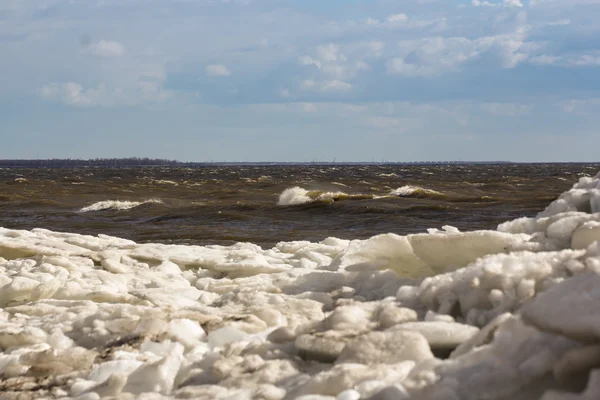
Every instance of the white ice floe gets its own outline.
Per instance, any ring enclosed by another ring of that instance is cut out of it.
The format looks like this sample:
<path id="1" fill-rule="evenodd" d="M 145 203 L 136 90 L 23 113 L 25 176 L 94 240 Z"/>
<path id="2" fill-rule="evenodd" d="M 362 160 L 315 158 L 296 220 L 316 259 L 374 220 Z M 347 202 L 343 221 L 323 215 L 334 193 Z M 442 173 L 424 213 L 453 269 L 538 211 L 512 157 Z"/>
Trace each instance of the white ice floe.
<path id="1" fill-rule="evenodd" d="M 600 176 L 583 179 L 534 218 L 523 218 L 501 224 L 497 231 L 460 232 L 453 226 L 413 235 L 382 234 L 366 240 L 327 239 L 321 242 L 282 242 L 268 250 L 247 242 L 229 246 L 190 246 L 138 243 L 105 235 L 91 236 L 37 229 L 25 231 L 0 228 L 0 392 L 8 398 L 97 398 L 292 399 L 472 399 L 511 400 L 596 399 L 600 390 L 600 194 Z M 303 188 L 293 188 L 283 193 L 279 204 L 298 204 L 314 200 Z"/>

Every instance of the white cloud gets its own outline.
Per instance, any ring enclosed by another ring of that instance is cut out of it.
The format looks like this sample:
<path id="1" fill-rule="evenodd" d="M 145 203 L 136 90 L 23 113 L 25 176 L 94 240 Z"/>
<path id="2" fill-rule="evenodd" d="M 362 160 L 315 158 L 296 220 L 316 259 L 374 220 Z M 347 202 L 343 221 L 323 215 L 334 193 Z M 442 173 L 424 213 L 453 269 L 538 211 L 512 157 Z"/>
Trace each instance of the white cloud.
<path id="1" fill-rule="evenodd" d="M 373 41 L 368 43 L 368 49 L 370 53 L 376 57 L 380 57 L 382 54 L 385 47 L 385 43 L 378 41 Z"/>
<path id="2" fill-rule="evenodd" d="M 562 106 L 563 111 L 570 113 L 574 112 L 576 110 L 577 106 L 577 102 L 574 100 L 571 100 L 564 102 Z"/>
<path id="3" fill-rule="evenodd" d="M 322 88 L 322 91 L 327 92 L 343 92 L 348 91 L 352 89 L 352 85 L 346 82 L 337 80 L 332 80 L 334 81 L 329 81 L 325 82 Z"/>
<path id="4" fill-rule="evenodd" d="M 317 82 L 313 80 L 303 80 L 300 85 L 303 90 L 309 91 L 314 91 L 326 93 L 341 93 L 349 91 L 353 88 L 352 84 L 344 81 L 338 80 L 333 80 L 323 81 Z"/>
<path id="5" fill-rule="evenodd" d="M 503 116 L 523 116 L 528 115 L 533 111 L 534 106 L 529 104 L 523 105 L 512 103 L 487 103 L 482 105 L 482 108 L 491 114 Z"/>
<path id="6" fill-rule="evenodd" d="M 314 88 L 316 86 L 316 82 L 313 80 L 304 80 L 303 82 L 302 80 L 301 87 L 305 90 L 306 90 Z"/>
<path id="7" fill-rule="evenodd" d="M 304 103 L 302 106 L 304 112 L 311 113 L 313 113 L 317 111 L 317 107 L 314 104 L 310 103 Z"/>
<path id="8" fill-rule="evenodd" d="M 509 7 L 524 7 L 523 3 L 519 0 L 504 0 L 503 3 L 504 6 Z"/>
<path id="9" fill-rule="evenodd" d="M 99 42 L 88 45 L 88 51 L 92 54 L 101 57 L 120 57 L 125 54 L 125 50 L 123 46 L 118 42 L 114 41 L 110 41 L 100 40 Z"/>
<path id="10" fill-rule="evenodd" d="M 530 61 L 531 63 L 539 65 L 554 65 L 558 63 L 561 59 L 561 57 L 555 56 L 543 55 L 539 55 L 541 56 L 536 56 L 531 58 Z"/>
<path id="11" fill-rule="evenodd" d="M 369 18 L 366 20 L 366 24 L 369 25 L 379 25 L 380 23 L 379 19 Z"/>
<path id="12" fill-rule="evenodd" d="M 431 67 L 419 66 L 414 64 L 406 63 L 404 59 L 400 57 L 396 57 L 389 60 L 386 65 L 387 71 L 390 74 L 395 74 L 409 76 L 427 76 L 435 74 L 435 68 Z"/>
<path id="13" fill-rule="evenodd" d="M 373 128 L 382 129 L 386 129 L 395 128 L 395 131 L 398 132 L 398 128 L 402 128 L 405 124 L 406 120 L 402 118 L 398 118 L 378 116 L 371 116 L 365 118 L 365 124 Z"/>
<path id="14" fill-rule="evenodd" d="M 569 25 L 571 24 L 571 20 L 568 18 L 564 19 L 563 19 L 551 22 L 549 22 L 545 25 L 552 26 L 564 26 Z"/>
<path id="15" fill-rule="evenodd" d="M 519 8 L 524 7 L 523 3 L 519 0 L 504 0 L 500 3 L 492 3 L 488 1 L 483 0 L 472 0 L 472 5 L 476 7 L 515 7 Z"/>
<path id="16" fill-rule="evenodd" d="M 403 13 L 401 13 L 397 14 L 390 15 L 387 17 L 387 21 L 391 23 L 401 22 L 405 22 L 408 21 L 408 17 L 407 15 Z"/>
<path id="17" fill-rule="evenodd" d="M 571 61 L 570 64 L 574 66 L 600 66 L 600 55 L 596 54 L 585 54 L 579 56 Z"/>
<path id="18" fill-rule="evenodd" d="M 90 88 L 86 89 L 80 84 L 73 82 L 68 82 L 63 84 L 53 83 L 43 86 L 41 90 L 42 97 L 49 100 L 57 99 L 69 105 L 83 107 L 99 105 L 102 97 L 106 90 L 105 85 L 101 84 L 95 89 Z"/>
<path id="19" fill-rule="evenodd" d="M 303 56 L 299 58 L 299 60 L 300 64 L 305 66 L 314 65 L 318 68 L 321 69 L 322 67 L 322 63 L 318 60 L 316 60 L 309 56 Z"/>
<path id="20" fill-rule="evenodd" d="M 153 102 L 158 101 L 162 101 L 168 98 L 170 94 L 163 89 L 163 80 L 138 80 L 137 85 L 137 94 L 139 99 L 138 102 L 145 101 L 149 101 Z M 117 89 L 117 94 L 119 91 Z"/>
<path id="21" fill-rule="evenodd" d="M 581 115 L 598 115 L 600 108 L 600 99 L 596 98 L 592 98 L 588 99 L 573 99 L 564 101 L 557 104 L 563 111 L 569 113 L 573 113 Z"/>
<path id="22" fill-rule="evenodd" d="M 225 65 L 219 64 L 217 65 L 209 65 L 205 67 L 205 71 L 208 76 L 217 77 L 224 77 L 231 76 L 231 73 Z"/>
<path id="23" fill-rule="evenodd" d="M 70 106 L 79 107 L 109 107 L 132 106 L 140 105 L 150 103 L 162 102 L 170 97 L 171 93 L 163 89 L 165 77 L 163 76 L 147 74 L 139 76 L 135 82 L 129 84 L 129 86 L 108 85 L 104 82 L 100 83 L 95 87 L 84 87 L 84 85 L 72 81 L 61 83 L 50 83 L 42 86 L 39 92 L 42 98 L 51 101 L 58 101 Z"/>
<path id="24" fill-rule="evenodd" d="M 333 81 L 346 81 L 354 79 L 358 73 L 370 70 L 370 65 L 363 59 L 381 54 L 384 44 L 376 42 L 361 42 L 358 44 L 354 43 L 347 45 L 347 49 L 352 53 L 349 57 L 343 52 L 341 46 L 336 44 L 322 44 L 316 47 L 312 52 L 314 56 L 306 55 L 297 58 L 300 64 L 306 66 L 314 65 L 319 69 L 322 74 L 322 79 Z"/>
<path id="25" fill-rule="evenodd" d="M 387 73 L 409 76 L 434 76 L 446 73 L 459 71 L 465 63 L 485 57 L 490 57 L 500 64 L 504 68 L 513 68 L 530 57 L 531 53 L 539 47 L 534 43 L 526 42 L 527 27 L 519 27 L 512 33 L 495 35 L 472 39 L 465 37 L 445 37 L 439 36 L 413 40 L 403 40 L 398 43 L 398 55 L 389 59 L 387 63 Z"/>
<path id="26" fill-rule="evenodd" d="M 570 8 L 576 5 L 591 5 L 600 4 L 600 0 L 530 0 L 529 6 L 534 7 L 538 6 L 559 7 L 563 7 Z"/>
<path id="27" fill-rule="evenodd" d="M 325 45 L 319 45 L 316 50 L 317 56 L 321 61 L 330 62 L 341 61 L 345 61 L 345 56 L 340 53 L 340 45 L 330 43 Z"/>

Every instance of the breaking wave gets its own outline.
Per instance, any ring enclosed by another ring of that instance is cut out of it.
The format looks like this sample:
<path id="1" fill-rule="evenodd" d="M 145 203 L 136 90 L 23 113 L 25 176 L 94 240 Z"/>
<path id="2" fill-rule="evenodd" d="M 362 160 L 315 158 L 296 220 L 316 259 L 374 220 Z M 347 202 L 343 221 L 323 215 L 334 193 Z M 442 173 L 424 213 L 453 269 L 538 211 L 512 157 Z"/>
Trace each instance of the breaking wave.
<path id="1" fill-rule="evenodd" d="M 310 191 L 300 187 L 293 187 L 285 190 L 279 195 L 278 205 L 282 206 L 297 205 L 315 202 L 331 202 L 350 199 L 360 200 L 361 199 L 373 199 L 374 195 L 364 194 L 350 194 L 343 192 L 329 192 L 316 190 Z"/>
<path id="2" fill-rule="evenodd" d="M 162 204 L 162 201 L 159 199 L 151 199 L 149 200 L 140 202 L 134 201 L 126 201 L 110 200 L 100 201 L 79 210 L 81 212 L 89 212 L 111 210 L 120 211 L 132 209 L 136 207 L 140 206 L 144 204 L 155 203 Z"/>
<path id="3" fill-rule="evenodd" d="M 394 196 L 405 197 L 437 197 L 437 198 L 446 196 L 444 193 L 430 189 L 428 189 L 418 186 L 407 185 L 399 188 L 395 189 L 390 192 L 390 195 Z"/>

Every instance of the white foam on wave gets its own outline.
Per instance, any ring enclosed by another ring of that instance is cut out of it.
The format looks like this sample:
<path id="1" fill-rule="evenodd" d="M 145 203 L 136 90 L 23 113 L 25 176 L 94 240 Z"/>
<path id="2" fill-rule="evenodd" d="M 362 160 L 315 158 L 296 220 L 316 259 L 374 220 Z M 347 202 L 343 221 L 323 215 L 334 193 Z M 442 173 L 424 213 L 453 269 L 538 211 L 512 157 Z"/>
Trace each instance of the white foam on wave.
<path id="1" fill-rule="evenodd" d="M 100 201 L 88 206 L 82 208 L 79 211 L 84 213 L 89 212 L 109 210 L 114 210 L 118 211 L 129 210 L 142 205 L 152 203 L 157 203 L 161 204 L 163 200 L 157 199 L 151 199 L 146 201 L 128 201 L 110 200 Z"/>
<path id="2" fill-rule="evenodd" d="M 404 197 L 406 197 L 417 194 L 432 195 L 443 195 L 443 193 L 431 189 L 427 189 L 419 186 L 406 185 L 399 188 L 395 189 L 390 192 L 390 195 Z"/>
<path id="3" fill-rule="evenodd" d="M 308 195 L 309 191 L 303 188 L 299 187 L 293 187 L 284 190 L 280 195 L 278 205 L 284 206 L 291 205 L 296 205 L 309 203 L 313 201 Z"/>
<path id="4" fill-rule="evenodd" d="M 378 197 L 368 194 L 351 194 L 341 191 L 327 192 L 316 190 L 310 191 L 300 187 L 293 187 L 285 190 L 281 193 L 277 205 L 284 206 L 305 204 L 313 202 L 332 202 L 347 199 L 372 199 Z"/>

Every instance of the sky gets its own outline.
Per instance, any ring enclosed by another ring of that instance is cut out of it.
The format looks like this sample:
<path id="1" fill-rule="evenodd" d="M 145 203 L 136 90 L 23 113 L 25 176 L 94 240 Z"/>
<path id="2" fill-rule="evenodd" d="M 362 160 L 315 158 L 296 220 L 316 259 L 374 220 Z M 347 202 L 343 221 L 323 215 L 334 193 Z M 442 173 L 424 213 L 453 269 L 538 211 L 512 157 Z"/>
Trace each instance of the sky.
<path id="1" fill-rule="evenodd" d="M 145 157 L 195 161 L 485 161 L 599 161 L 600 151 L 600 0 L 109 0 L 0 0 L 0 158 L 60 158 Z"/>

